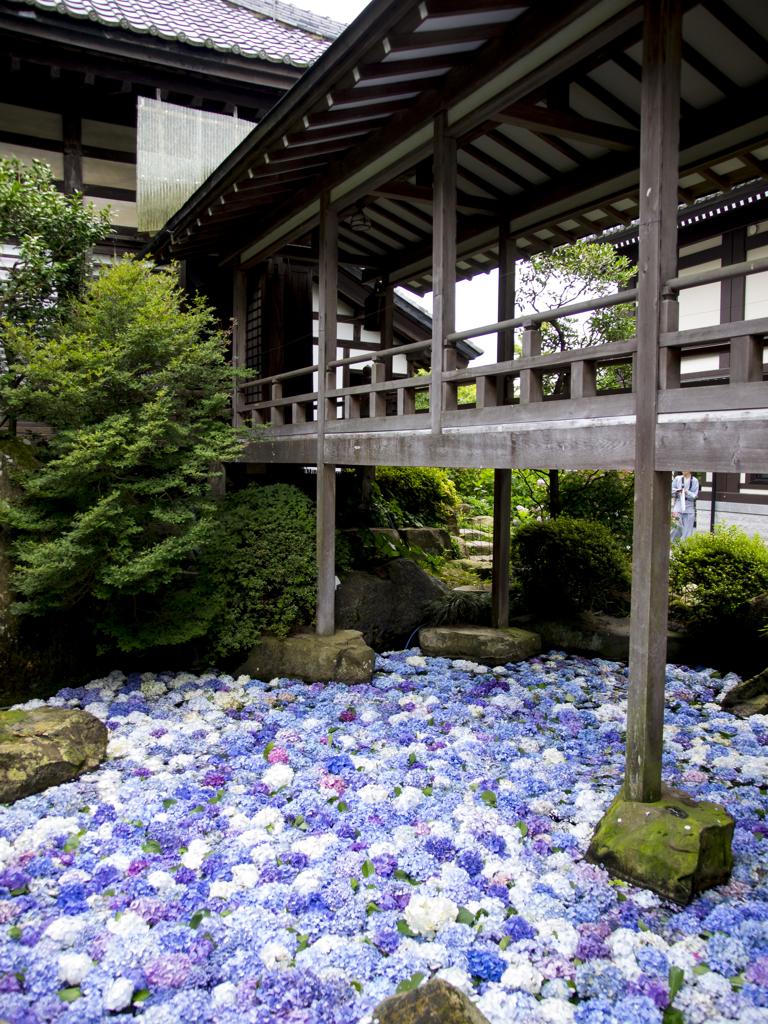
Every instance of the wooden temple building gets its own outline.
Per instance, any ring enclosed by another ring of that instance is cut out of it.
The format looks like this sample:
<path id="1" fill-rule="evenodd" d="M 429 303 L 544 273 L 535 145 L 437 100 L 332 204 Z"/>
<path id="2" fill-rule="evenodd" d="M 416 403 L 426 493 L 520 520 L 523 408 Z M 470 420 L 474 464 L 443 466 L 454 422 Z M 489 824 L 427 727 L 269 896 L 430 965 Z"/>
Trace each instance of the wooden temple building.
<path id="1" fill-rule="evenodd" d="M 732 195 L 761 205 L 768 168 L 768 7 L 732 0 L 603 0 L 373 0 L 143 250 L 162 260 L 212 259 L 229 273 L 236 319 L 235 359 L 255 372 L 239 390 L 235 418 L 269 424 L 263 441 L 245 451 L 243 460 L 318 466 L 318 633 L 334 632 L 334 518 L 336 466 L 488 466 L 496 469 L 494 620 L 506 622 L 510 497 L 511 468 L 635 468 L 635 521 L 626 784 L 631 800 L 657 800 L 660 792 L 666 634 L 671 470 L 705 466 L 721 474 L 763 474 L 768 466 L 768 384 L 763 381 L 767 319 L 731 316 L 711 326 L 686 329 L 679 316 L 687 289 L 726 282 L 734 292 L 768 264 L 743 251 L 712 269 L 681 273 L 680 238 L 700 213 L 720 217 L 720 242 L 743 216 Z M 639 264 L 636 288 L 577 307 L 587 309 L 636 301 L 636 334 L 632 339 L 542 356 L 540 325 L 574 308 L 515 318 L 515 264 L 528 254 L 615 228 L 633 234 Z M 317 342 L 297 347 L 290 331 L 265 344 L 262 282 L 270 275 L 301 274 L 307 266 L 318 281 Z M 365 311 L 381 320 L 370 380 L 358 384 L 347 371 L 371 359 L 371 348 L 345 357 L 351 341 L 340 336 L 339 296 L 350 280 L 374 289 Z M 496 266 L 499 270 L 498 321 L 457 333 L 454 322 L 456 281 Z M 434 294 L 431 334 L 405 344 L 395 336 L 395 285 Z M 497 361 L 472 369 L 460 352 L 463 342 L 489 334 L 497 336 Z M 597 367 L 633 362 L 632 391 L 598 391 Z M 709 349 L 725 355 L 714 378 L 689 379 L 684 361 Z M 544 376 L 567 372 L 568 389 L 555 400 L 544 394 Z M 475 382 L 478 400 L 471 409 L 458 406 L 457 387 Z M 429 411 L 416 412 L 415 394 L 428 386 Z M 429 377 L 413 375 L 417 357 L 432 369 Z M 404 356 L 409 372 L 394 374 L 393 361 Z"/>
<path id="2" fill-rule="evenodd" d="M 237 117 L 251 125 L 259 121 L 327 48 L 345 26 L 278 0 L 185 0 L 179 3 L 158 3 L 153 0 L 0 0 L 0 157 L 16 157 L 26 164 L 37 158 L 49 164 L 62 192 L 81 192 L 98 207 L 111 206 L 114 233 L 104 252 L 134 252 L 148 239 L 137 234 L 137 103 L 143 98 L 160 99 L 181 108 Z"/>

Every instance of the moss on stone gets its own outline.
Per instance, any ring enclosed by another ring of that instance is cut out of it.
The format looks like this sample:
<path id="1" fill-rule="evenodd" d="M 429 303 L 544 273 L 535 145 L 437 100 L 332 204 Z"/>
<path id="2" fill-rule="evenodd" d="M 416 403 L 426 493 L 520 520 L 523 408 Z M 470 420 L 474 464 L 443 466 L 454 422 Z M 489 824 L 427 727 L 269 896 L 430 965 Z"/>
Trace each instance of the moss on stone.
<path id="1" fill-rule="evenodd" d="M 587 860 L 605 867 L 611 875 L 652 891 L 662 897 L 686 906 L 698 892 L 728 882 L 733 862 L 731 847 L 735 823 L 722 806 L 707 802 L 698 802 L 682 791 L 662 786 L 662 798 L 653 804 L 627 801 L 622 788 L 598 826 L 587 853 Z"/>

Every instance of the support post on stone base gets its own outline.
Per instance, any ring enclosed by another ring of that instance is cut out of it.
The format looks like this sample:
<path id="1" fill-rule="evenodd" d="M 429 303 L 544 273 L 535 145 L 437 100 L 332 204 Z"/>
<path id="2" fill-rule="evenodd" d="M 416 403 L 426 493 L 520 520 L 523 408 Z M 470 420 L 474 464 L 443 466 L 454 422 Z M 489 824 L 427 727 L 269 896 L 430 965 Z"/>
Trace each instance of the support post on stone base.
<path id="1" fill-rule="evenodd" d="M 328 379 L 336 371 L 327 372 L 327 363 L 335 358 L 337 341 L 338 275 L 338 215 L 330 206 L 329 195 L 326 191 L 321 197 L 319 235 L 319 291 L 317 421 L 317 550 L 318 588 L 316 618 L 316 631 L 319 636 L 332 636 L 335 631 L 335 496 L 336 480 L 335 465 L 325 464 L 325 428 L 328 417 L 335 416 L 335 400 L 326 399 L 327 389 L 336 382 Z"/>
<path id="2" fill-rule="evenodd" d="M 507 468 L 494 469 L 493 552 L 492 559 L 493 563 L 491 592 L 492 600 L 492 628 L 506 628 L 509 624 L 509 584 L 511 505 L 511 470 Z M 515 314 L 516 286 L 516 243 L 509 235 L 509 222 L 504 218 L 499 226 L 498 322 L 513 318 Z M 497 333 L 497 363 L 514 359 L 514 334 L 511 329 Z M 506 378 L 501 374 L 496 382 L 497 405 L 505 404 Z"/>
<path id="3" fill-rule="evenodd" d="M 635 484 L 632 593 L 625 780 L 623 787 L 598 826 L 586 858 L 607 868 L 611 874 L 685 905 L 700 891 L 727 882 L 732 865 L 731 841 L 735 823 L 720 805 L 696 801 L 681 791 L 667 788 L 661 781 L 663 739 L 671 493 L 671 474 L 655 470 L 659 375 L 659 333 L 677 322 L 675 296 L 667 294 L 663 283 L 676 275 L 682 0 L 645 0 L 643 46 L 640 166 L 640 213 L 636 333 L 638 346 L 632 379 L 636 395 Z"/>

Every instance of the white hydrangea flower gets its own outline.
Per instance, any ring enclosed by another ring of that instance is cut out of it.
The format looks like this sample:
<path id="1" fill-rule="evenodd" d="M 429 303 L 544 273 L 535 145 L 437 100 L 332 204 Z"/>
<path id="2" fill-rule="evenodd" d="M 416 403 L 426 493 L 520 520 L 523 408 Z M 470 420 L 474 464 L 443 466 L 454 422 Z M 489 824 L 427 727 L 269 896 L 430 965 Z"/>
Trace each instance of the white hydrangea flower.
<path id="1" fill-rule="evenodd" d="M 237 1000 L 237 988 L 235 984 L 231 982 L 224 982 L 214 987 L 211 994 L 213 1006 L 216 1009 L 236 1004 Z"/>
<path id="2" fill-rule="evenodd" d="M 151 926 L 143 920 L 140 916 L 130 909 L 124 913 L 118 920 L 112 919 L 108 920 L 106 924 L 107 929 L 114 934 L 126 937 L 130 936 L 132 938 L 139 936 L 148 934 Z"/>
<path id="3" fill-rule="evenodd" d="M 217 880 L 210 883 L 210 898 L 219 898 L 227 900 L 231 897 L 238 888 L 237 883 L 221 880 Z"/>
<path id="4" fill-rule="evenodd" d="M 438 971 L 436 975 L 437 978 L 446 982 L 461 991 L 470 998 L 476 995 L 476 991 L 473 985 L 472 979 L 468 972 L 457 966 L 447 968 L 443 968 Z"/>
<path id="5" fill-rule="evenodd" d="M 414 809 L 424 801 L 425 797 L 421 790 L 412 786 L 405 786 L 400 795 L 393 800 L 393 806 L 399 811 L 406 811 Z"/>
<path id="6" fill-rule="evenodd" d="M 265 807 L 256 813 L 251 820 L 253 825 L 263 828 L 272 828 L 274 834 L 278 835 L 283 831 L 285 824 L 284 818 L 280 810 L 274 807 Z"/>
<path id="7" fill-rule="evenodd" d="M 79 918 L 64 916 L 57 919 L 49 925 L 44 934 L 62 948 L 71 947 L 77 940 L 80 934 L 86 927 L 85 921 Z"/>
<path id="8" fill-rule="evenodd" d="M 368 784 L 357 791 L 357 795 L 363 803 L 380 803 L 388 800 L 388 793 L 387 789 L 379 785 L 372 784 Z"/>
<path id="9" fill-rule="evenodd" d="M 292 958 L 291 954 L 283 944 L 276 942 L 268 942 L 261 950 L 259 954 L 261 961 L 267 969 L 284 969 L 290 966 Z"/>
<path id="10" fill-rule="evenodd" d="M 427 668 L 427 661 L 425 657 L 419 656 L 411 656 L 406 659 L 406 664 L 412 667 L 418 667 Z"/>
<path id="11" fill-rule="evenodd" d="M 175 882 L 173 876 L 168 872 L 160 870 L 154 870 L 147 875 L 147 882 L 160 893 L 164 893 L 175 886 Z"/>
<path id="12" fill-rule="evenodd" d="M 501 978 L 501 985 L 508 989 L 521 990 L 535 995 L 540 992 L 544 978 L 540 971 L 529 962 L 522 962 L 510 966 L 504 972 Z"/>
<path id="13" fill-rule="evenodd" d="M 266 785 L 273 791 L 277 790 L 292 783 L 294 778 L 294 770 L 288 765 L 280 763 L 275 763 L 263 773 L 262 782 Z"/>
<path id="14" fill-rule="evenodd" d="M 86 953 L 65 953 L 60 956 L 58 962 L 58 976 L 60 981 L 72 986 L 78 986 L 88 973 L 96 965 Z"/>
<path id="15" fill-rule="evenodd" d="M 332 832 L 317 836 L 311 836 L 298 840 L 291 844 L 292 851 L 303 853 L 311 860 L 317 859 L 325 854 L 328 848 L 337 842 L 337 838 Z"/>
<path id="16" fill-rule="evenodd" d="M 426 937 L 432 937 L 443 927 L 456 921 L 458 914 L 458 906 L 451 900 L 442 896 L 431 897 L 424 895 L 413 895 L 410 899 L 405 911 L 405 920 L 411 930 Z"/>
<path id="17" fill-rule="evenodd" d="M 142 682 L 141 691 L 145 698 L 150 699 L 155 699 L 164 695 L 167 691 L 165 684 L 161 680 L 152 679 Z"/>
<path id="18" fill-rule="evenodd" d="M 551 747 L 544 750 L 542 754 L 542 759 L 549 765 L 553 765 L 565 762 L 565 758 L 561 751 L 553 747 Z"/>
<path id="19" fill-rule="evenodd" d="M 198 870 L 201 866 L 206 855 L 210 850 L 209 845 L 203 840 L 196 838 L 191 841 L 187 851 L 181 856 L 181 861 L 184 866 L 192 870 Z"/>
<path id="20" fill-rule="evenodd" d="M 307 869 L 300 872 L 294 880 L 291 886 L 292 890 L 296 891 L 301 895 L 308 895 L 312 893 L 318 892 L 322 889 L 325 882 L 325 878 L 323 873 L 316 869 Z"/>
<path id="21" fill-rule="evenodd" d="M 104 995 L 103 1005 L 105 1010 L 110 1011 L 120 1011 L 126 1009 L 130 1004 L 132 1000 L 135 988 L 134 984 L 130 979 L 123 977 L 119 977 L 111 982 Z"/>
<path id="22" fill-rule="evenodd" d="M 258 882 L 259 876 L 259 871 L 255 864 L 251 863 L 236 864 L 232 869 L 233 880 L 237 888 L 246 889 L 255 887 Z"/>

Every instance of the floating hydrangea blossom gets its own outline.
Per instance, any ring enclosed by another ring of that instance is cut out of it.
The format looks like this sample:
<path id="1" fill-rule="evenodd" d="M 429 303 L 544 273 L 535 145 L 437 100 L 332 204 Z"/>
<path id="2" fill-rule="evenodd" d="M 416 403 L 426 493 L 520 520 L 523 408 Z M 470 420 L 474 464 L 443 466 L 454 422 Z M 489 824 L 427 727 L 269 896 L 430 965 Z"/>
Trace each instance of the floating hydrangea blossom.
<path id="1" fill-rule="evenodd" d="M 713 702 L 737 677 L 669 665 L 663 768 L 666 782 L 724 806 L 736 819 L 733 879 L 681 910 L 647 892 L 615 881 L 583 859 L 589 838 L 622 780 L 628 682 L 622 665 L 558 654 L 491 669 L 473 662 L 425 657 L 416 649 L 380 656 L 371 686 L 348 687 L 274 679 L 268 684 L 218 673 L 115 674 L 50 698 L 51 707 L 81 707 L 107 722 L 110 759 L 89 775 L 0 809 L 0 1019 L 19 1024 L 144 1021 L 148 1024 L 370 1024 L 377 1002 L 420 977 L 440 976 L 469 995 L 492 1024 L 660 1024 L 670 1005 L 684 1024 L 755 1024 L 768 1018 L 768 821 L 768 716 L 737 720 Z"/>

